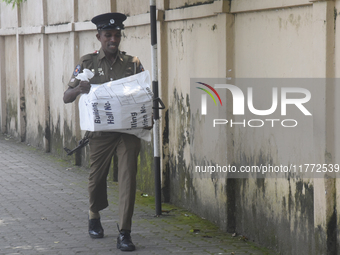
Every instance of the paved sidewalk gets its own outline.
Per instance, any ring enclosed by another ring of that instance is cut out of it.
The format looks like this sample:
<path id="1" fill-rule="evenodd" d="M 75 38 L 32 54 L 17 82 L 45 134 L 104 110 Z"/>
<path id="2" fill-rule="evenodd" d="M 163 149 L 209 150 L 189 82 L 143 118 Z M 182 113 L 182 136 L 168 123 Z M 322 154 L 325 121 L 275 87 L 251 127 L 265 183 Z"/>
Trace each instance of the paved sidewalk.
<path id="1" fill-rule="evenodd" d="M 110 206 L 101 213 L 105 235 L 103 239 L 92 240 L 87 233 L 87 214 L 88 210 L 87 177 L 88 173 L 86 169 L 73 166 L 71 163 L 59 160 L 48 153 L 43 152 L 4 136 L 0 135 L 0 237 L 0 254 L 13 255 L 20 254 L 45 255 L 56 254 L 60 255 L 83 254 L 99 255 L 114 254 L 127 254 L 116 249 L 118 210 L 117 202 L 118 198 L 117 183 L 109 183 L 108 189 Z M 213 225 L 184 210 L 166 204 L 162 207 L 172 211 L 160 217 L 154 217 L 154 205 L 149 197 L 143 197 L 138 191 L 133 224 L 132 239 L 136 246 L 136 250 L 131 254 L 233 254 L 237 255 L 246 254 L 260 255 L 265 254 L 276 254 L 268 250 L 261 248 L 239 236 L 233 238 L 230 234 L 221 232 Z"/>

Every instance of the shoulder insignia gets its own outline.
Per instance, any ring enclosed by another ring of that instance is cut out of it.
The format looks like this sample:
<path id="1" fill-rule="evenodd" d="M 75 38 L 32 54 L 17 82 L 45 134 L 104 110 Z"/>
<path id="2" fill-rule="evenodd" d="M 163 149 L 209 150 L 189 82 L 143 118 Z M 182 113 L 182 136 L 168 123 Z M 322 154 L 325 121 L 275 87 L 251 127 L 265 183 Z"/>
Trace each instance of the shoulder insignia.
<path id="1" fill-rule="evenodd" d="M 140 67 L 140 72 L 143 72 L 144 70 L 144 68 L 142 64 L 140 64 L 139 69 Z"/>
<path id="2" fill-rule="evenodd" d="M 92 59 L 92 55 L 94 54 L 88 54 L 86 55 L 85 55 L 80 58 L 80 62 L 82 62 L 87 61 Z"/>
<path id="3" fill-rule="evenodd" d="M 82 67 L 78 64 L 75 69 L 73 75 L 76 76 L 79 74 L 80 71 L 80 67 Z"/>

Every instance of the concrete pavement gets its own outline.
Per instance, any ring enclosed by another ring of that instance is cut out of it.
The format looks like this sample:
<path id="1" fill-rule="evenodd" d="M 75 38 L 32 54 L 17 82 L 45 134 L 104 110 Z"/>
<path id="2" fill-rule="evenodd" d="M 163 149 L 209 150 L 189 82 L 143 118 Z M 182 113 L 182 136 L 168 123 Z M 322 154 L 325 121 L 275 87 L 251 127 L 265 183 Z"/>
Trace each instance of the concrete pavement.
<path id="1" fill-rule="evenodd" d="M 91 239 L 87 232 L 88 197 L 87 190 L 87 169 L 74 166 L 70 163 L 59 159 L 48 153 L 42 152 L 23 143 L 18 142 L 4 135 L 0 135 L 0 235 L 0 255 L 9 255 L 29 254 L 58 255 L 89 254 L 93 255 L 120 254 L 125 254 L 116 248 L 118 213 L 118 187 L 116 183 L 109 182 L 108 192 L 110 206 L 101 213 L 105 235 L 103 239 Z M 217 227 L 187 211 L 170 205 L 163 205 L 163 210 L 171 211 L 159 217 L 154 217 L 155 210 L 152 197 L 142 195 L 138 192 L 133 222 L 132 239 L 137 249 L 131 254 L 233 254 L 237 255 L 246 254 L 260 255 L 267 254 L 277 254 L 272 251 L 260 247 L 240 236 L 232 237 L 231 234 L 219 231 Z"/>

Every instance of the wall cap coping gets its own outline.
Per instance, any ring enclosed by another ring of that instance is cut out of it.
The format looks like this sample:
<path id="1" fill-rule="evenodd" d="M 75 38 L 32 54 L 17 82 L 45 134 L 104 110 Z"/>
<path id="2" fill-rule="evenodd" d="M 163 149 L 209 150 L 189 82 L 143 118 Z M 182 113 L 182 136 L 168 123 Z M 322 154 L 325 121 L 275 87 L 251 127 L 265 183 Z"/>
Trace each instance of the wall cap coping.
<path id="1" fill-rule="evenodd" d="M 71 32 L 74 31 L 74 23 L 65 23 L 67 24 L 62 24 L 46 26 L 45 29 L 45 34 L 63 33 Z"/>
<path id="2" fill-rule="evenodd" d="M 0 29 L 0 36 L 7 36 L 16 35 L 17 33 L 17 28 L 2 28 L 4 29 Z"/>
<path id="3" fill-rule="evenodd" d="M 267 0 L 255 1 L 243 0 L 240 0 L 236 1 L 231 1 L 231 8 L 230 13 L 235 13 L 250 12 L 267 10 L 276 9 L 289 8 L 294 7 L 309 6 L 313 5 L 312 0 L 281 0 L 277 1 Z"/>
<path id="4" fill-rule="evenodd" d="M 89 31 L 96 30 L 96 26 L 91 22 L 89 21 L 85 21 L 87 22 L 78 22 L 74 23 L 74 31 Z"/>
<path id="5" fill-rule="evenodd" d="M 228 13 L 230 8 L 229 1 L 214 1 L 214 2 L 210 4 L 206 4 L 177 9 L 167 10 L 165 12 L 165 21 L 185 20 L 206 17 L 219 15 L 217 14 L 222 13 Z"/>

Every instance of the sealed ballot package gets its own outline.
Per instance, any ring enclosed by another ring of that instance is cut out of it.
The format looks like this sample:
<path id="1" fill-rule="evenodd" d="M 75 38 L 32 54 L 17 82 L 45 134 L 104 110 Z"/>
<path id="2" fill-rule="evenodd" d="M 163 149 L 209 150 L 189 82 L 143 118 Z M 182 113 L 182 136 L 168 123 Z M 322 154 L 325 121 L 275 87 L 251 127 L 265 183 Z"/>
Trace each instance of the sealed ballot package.
<path id="1" fill-rule="evenodd" d="M 119 132 L 133 134 L 147 141 L 151 140 L 150 131 L 144 128 L 152 126 L 152 116 L 153 94 L 150 88 L 150 76 L 148 70 L 140 73 L 121 79 L 101 84 L 91 84 L 91 89 L 88 94 L 84 94 L 80 97 L 79 104 L 80 125 L 81 130 L 96 131 Z"/>

